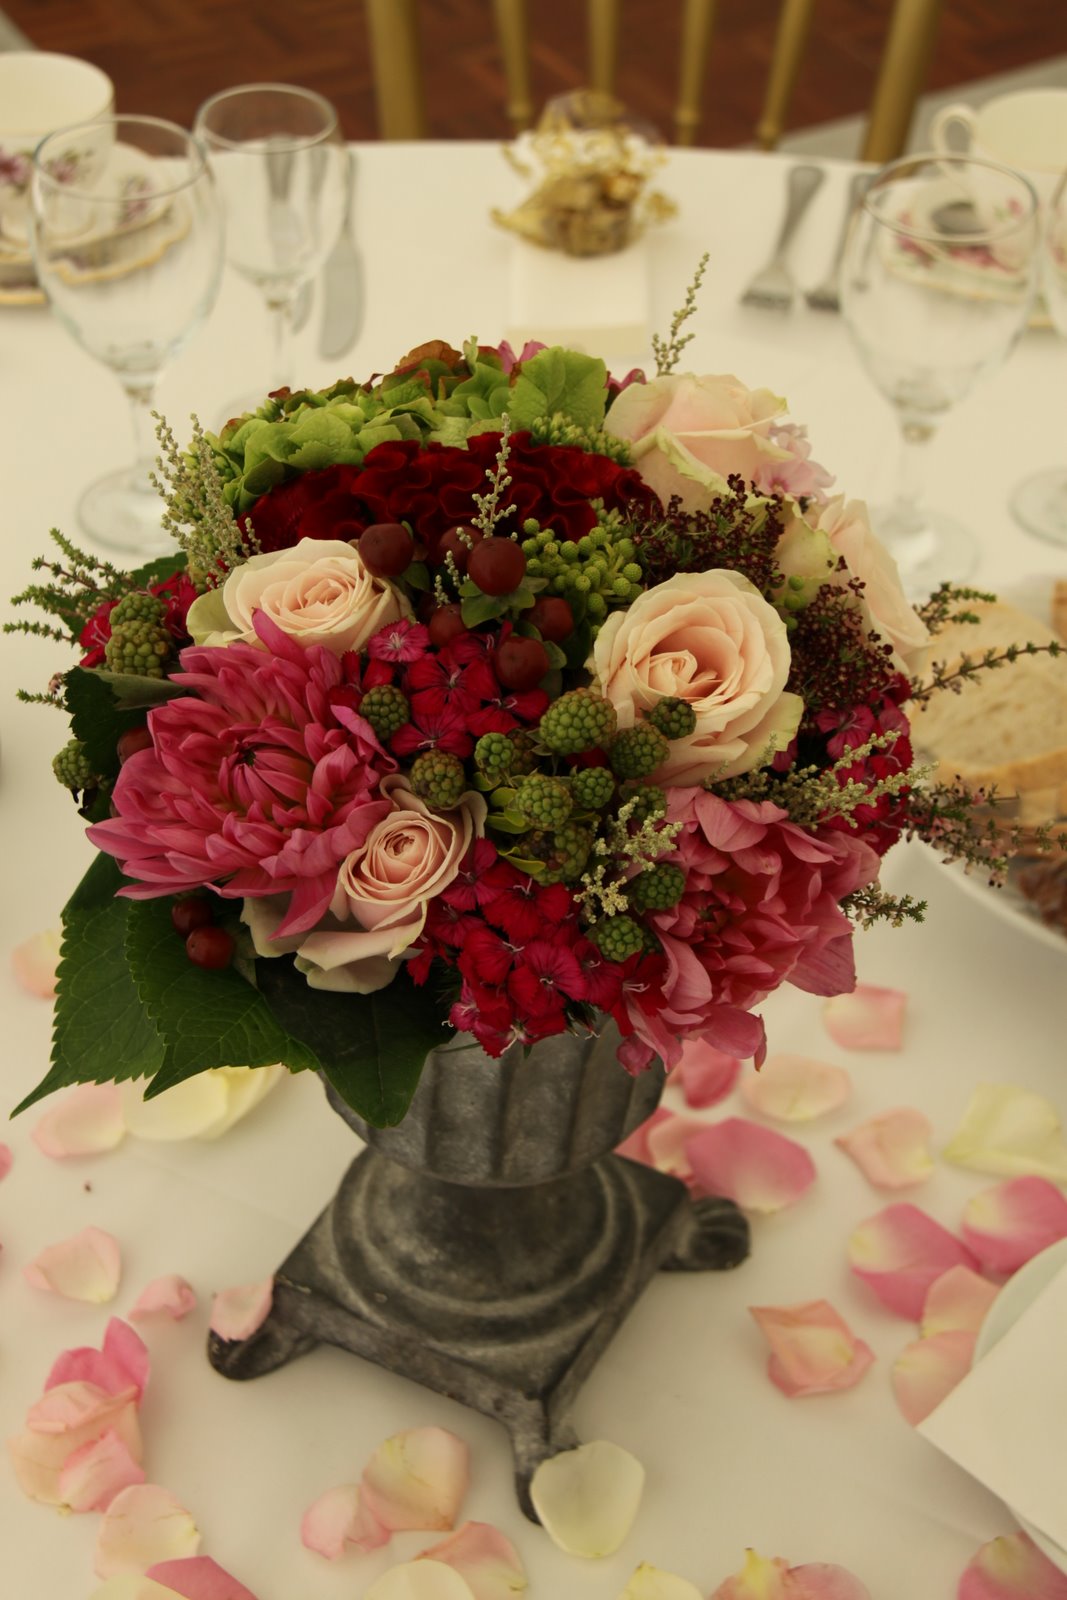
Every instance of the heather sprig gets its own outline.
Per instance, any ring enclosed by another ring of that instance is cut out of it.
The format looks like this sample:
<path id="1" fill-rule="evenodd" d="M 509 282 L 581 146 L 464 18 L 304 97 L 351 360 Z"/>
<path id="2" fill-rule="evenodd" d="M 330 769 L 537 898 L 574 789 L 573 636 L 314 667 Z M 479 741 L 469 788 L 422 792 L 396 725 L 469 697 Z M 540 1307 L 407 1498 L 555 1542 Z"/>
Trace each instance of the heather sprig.
<path id="1" fill-rule="evenodd" d="M 929 680 L 913 685 L 911 697 L 913 703 L 924 704 L 936 693 L 948 689 L 958 694 L 964 685 L 984 670 L 998 670 L 1024 656 L 1048 655 L 1054 658 L 1064 653 L 1067 647 L 1057 639 L 1039 645 L 1031 641 L 1009 645 L 1001 649 L 991 647 L 977 656 L 962 654 L 951 666 L 946 662 L 932 662 Z"/>
<path id="2" fill-rule="evenodd" d="M 14 605 L 31 604 L 62 623 L 22 620 L 4 622 L 3 631 L 47 637 L 66 643 L 77 643 L 79 634 L 101 604 L 121 597 L 135 587 L 129 575 L 108 562 L 83 551 L 55 528 L 49 534 L 65 561 L 54 561 L 40 555 L 31 562 L 32 571 L 48 573 L 49 582 L 32 584 L 11 599 Z"/>
<path id="3" fill-rule="evenodd" d="M 657 584 L 681 572 L 697 572 L 720 568 L 738 571 L 764 594 L 769 594 L 784 582 L 777 566 L 777 549 L 783 530 L 782 502 L 779 496 L 754 496 L 739 475 L 727 478 L 728 491 L 713 500 L 707 512 L 684 511 L 678 496 L 672 496 L 665 515 L 629 528 L 647 585 Z"/>
<path id="4" fill-rule="evenodd" d="M 188 452 L 182 452 L 168 423 L 157 413 L 153 413 L 161 453 L 152 482 L 166 501 L 161 520 L 163 528 L 186 554 L 189 574 L 200 588 L 258 552 L 258 543 L 250 526 L 242 532 L 226 499 L 214 454 L 198 418 L 192 417 L 193 437 Z"/>
<path id="5" fill-rule="evenodd" d="M 918 615 L 932 634 L 952 623 L 978 623 L 979 617 L 969 606 L 969 602 L 993 603 L 996 598 L 993 594 L 979 590 L 943 583 L 930 596 L 926 601 L 914 607 Z"/>
<path id="6" fill-rule="evenodd" d="M 923 923 L 928 903 L 907 894 L 898 897 L 888 893 L 878 883 L 862 886 L 844 898 L 841 903 L 842 909 L 857 926 L 867 929 L 883 921 L 894 927 L 901 927 L 905 921 Z"/>
<path id="7" fill-rule="evenodd" d="M 874 754 L 889 751 L 901 735 L 898 730 L 886 730 L 850 748 L 828 768 L 808 765 L 779 773 L 764 767 L 726 780 L 710 777 L 703 785 L 724 800 L 771 801 L 786 811 L 791 821 L 812 832 L 834 816 L 843 818 L 853 827 L 858 826 L 854 814 L 860 807 L 873 806 L 883 797 L 893 798 L 909 791 L 922 780 L 929 769 L 916 765 L 883 777 L 865 776 L 863 783 L 842 775 Z"/>

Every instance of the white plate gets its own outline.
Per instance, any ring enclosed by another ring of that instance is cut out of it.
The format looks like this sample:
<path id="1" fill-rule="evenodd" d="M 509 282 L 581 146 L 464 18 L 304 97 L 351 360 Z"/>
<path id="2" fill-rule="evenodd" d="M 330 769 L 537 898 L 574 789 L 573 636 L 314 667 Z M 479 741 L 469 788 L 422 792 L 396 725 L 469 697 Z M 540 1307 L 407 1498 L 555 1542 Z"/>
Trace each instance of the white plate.
<path id="1" fill-rule="evenodd" d="M 978 868 L 967 874 L 961 863 L 942 863 L 954 882 L 966 893 L 988 910 L 999 916 L 1016 931 L 1032 937 L 1063 954 L 1067 954 L 1067 934 L 1044 922 L 1037 908 L 1009 878 L 1002 888 L 991 887 Z"/>
<path id="2" fill-rule="evenodd" d="M 976 1340 L 974 1360 L 978 1361 L 1004 1336 L 1067 1262 L 1067 1239 L 1062 1239 L 1033 1258 L 1004 1284 L 984 1320 Z M 1018 1523 L 1050 1561 L 1062 1571 L 1067 1572 L 1067 1551 L 1026 1520 L 1009 1506 Z"/>

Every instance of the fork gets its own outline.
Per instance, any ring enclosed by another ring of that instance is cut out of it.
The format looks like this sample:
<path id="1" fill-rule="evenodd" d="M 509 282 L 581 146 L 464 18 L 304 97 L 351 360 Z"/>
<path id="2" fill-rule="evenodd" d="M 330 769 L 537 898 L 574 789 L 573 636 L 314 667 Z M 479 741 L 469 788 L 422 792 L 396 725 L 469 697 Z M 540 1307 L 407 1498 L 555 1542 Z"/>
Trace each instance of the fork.
<path id="1" fill-rule="evenodd" d="M 847 200 L 839 236 L 831 263 L 822 282 L 805 292 L 805 299 L 809 309 L 836 312 L 840 310 L 840 274 L 851 221 L 863 195 L 871 180 L 871 173 L 867 171 L 854 172 L 849 185 Z"/>
<path id="2" fill-rule="evenodd" d="M 742 303 L 766 309 L 788 311 L 792 306 L 796 290 L 795 284 L 787 265 L 787 253 L 795 232 L 811 200 L 824 180 L 824 170 L 815 165 L 801 164 L 790 169 L 787 184 L 787 204 L 779 235 L 770 260 L 752 279 L 741 298 Z"/>

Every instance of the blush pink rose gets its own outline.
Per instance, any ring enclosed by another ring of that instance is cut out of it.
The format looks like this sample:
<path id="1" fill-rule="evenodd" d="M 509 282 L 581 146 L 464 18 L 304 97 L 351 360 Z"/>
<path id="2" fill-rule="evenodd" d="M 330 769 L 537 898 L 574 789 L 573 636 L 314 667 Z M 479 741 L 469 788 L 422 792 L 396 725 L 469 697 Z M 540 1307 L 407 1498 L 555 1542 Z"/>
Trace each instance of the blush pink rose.
<path id="1" fill-rule="evenodd" d="M 232 570 L 223 584 L 199 597 L 188 610 L 187 627 L 196 645 L 219 646 L 238 640 L 258 645 L 253 619 L 257 611 L 264 611 L 283 633 L 305 645 L 321 645 L 336 654 L 361 649 L 381 627 L 412 615 L 410 603 L 400 590 L 369 572 L 355 547 L 342 541 L 305 538 L 289 549 L 256 555 Z"/>
<path id="2" fill-rule="evenodd" d="M 654 774 L 657 783 L 692 784 L 711 776 L 728 777 L 768 762 L 774 751 L 786 748 L 796 731 L 803 708 L 801 698 L 785 690 L 791 660 L 786 628 L 779 614 L 742 575 L 724 570 L 680 574 L 644 592 L 627 610 L 613 612 L 602 626 L 587 666 L 595 675 L 601 693 L 614 704 L 620 730 L 634 726 L 642 714 L 668 695 L 686 700 L 697 717 L 693 735 L 672 741 L 669 758 Z"/>
<path id="3" fill-rule="evenodd" d="M 919 666 L 930 636 L 927 628 L 905 596 L 896 562 L 872 531 L 865 502 L 836 496 L 825 504 L 814 523 L 815 528 L 825 533 L 835 554 L 844 558 L 850 573 L 864 583 L 864 600 L 875 631 L 893 647 L 896 667 L 910 673 Z"/>
<path id="4" fill-rule="evenodd" d="M 642 384 L 633 384 L 618 395 L 607 414 L 604 431 L 630 442 L 636 469 L 665 505 L 674 494 L 680 496 L 684 509 L 705 509 L 712 499 L 726 492 L 728 475 L 737 474 L 759 491 L 812 494 L 830 479 L 808 457 L 809 448 L 803 430 L 784 422 L 785 400 L 767 389 L 750 390 L 733 375 L 693 376 L 666 375 Z"/>

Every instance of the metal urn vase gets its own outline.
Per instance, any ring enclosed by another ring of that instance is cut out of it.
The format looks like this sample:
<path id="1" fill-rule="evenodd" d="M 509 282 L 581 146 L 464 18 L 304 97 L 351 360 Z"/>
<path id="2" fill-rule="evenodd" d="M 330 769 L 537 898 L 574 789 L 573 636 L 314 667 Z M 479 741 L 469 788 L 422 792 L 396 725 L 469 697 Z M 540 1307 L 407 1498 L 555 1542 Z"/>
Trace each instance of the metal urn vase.
<path id="1" fill-rule="evenodd" d="M 328 1099 L 367 1145 L 351 1165 L 331 1203 L 278 1270 L 270 1317 L 248 1340 L 227 1342 L 210 1335 L 209 1359 L 224 1376 L 241 1379 L 262 1375 L 322 1342 L 333 1343 L 499 1419 L 511 1435 L 520 1504 L 531 1517 L 528 1482 L 540 1461 L 576 1443 L 566 1417 L 574 1396 L 629 1309 L 657 1269 L 732 1268 L 748 1254 L 747 1223 L 731 1201 L 691 1200 L 680 1181 L 610 1153 L 654 1110 L 662 1091 L 662 1069 L 631 1077 L 616 1061 L 617 1030 L 608 1022 L 596 1037 L 557 1036 L 492 1060 L 467 1034 L 457 1034 L 430 1054 L 408 1114 L 396 1128 L 370 1128 L 327 1086 Z"/>

